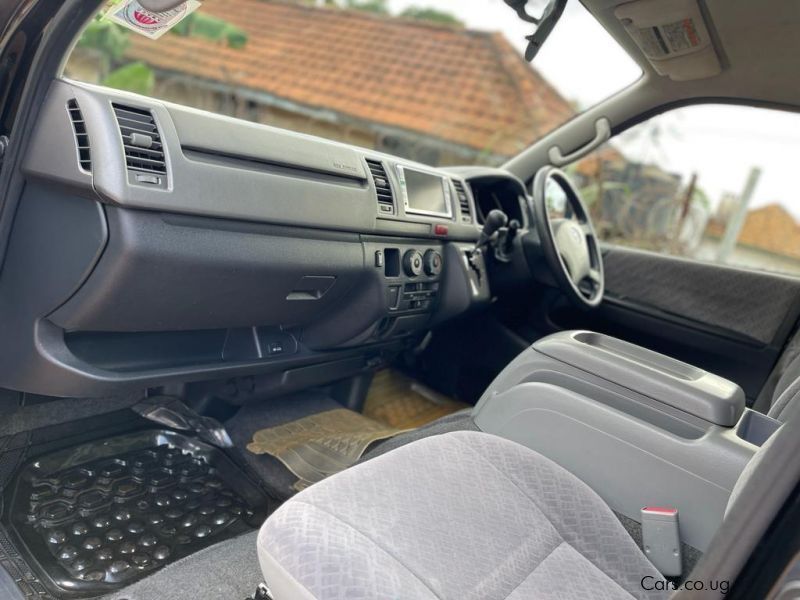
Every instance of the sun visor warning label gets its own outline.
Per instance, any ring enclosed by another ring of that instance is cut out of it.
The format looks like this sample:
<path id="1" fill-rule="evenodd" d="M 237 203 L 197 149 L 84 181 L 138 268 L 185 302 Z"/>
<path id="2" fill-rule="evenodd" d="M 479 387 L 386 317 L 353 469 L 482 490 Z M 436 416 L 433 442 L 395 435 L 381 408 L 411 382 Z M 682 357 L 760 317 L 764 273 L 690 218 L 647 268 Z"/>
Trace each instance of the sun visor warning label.
<path id="1" fill-rule="evenodd" d="M 136 0 L 124 0 L 107 14 L 106 18 L 114 22 L 151 39 L 157 39 L 198 8 L 201 3 L 197 0 L 189 0 L 172 9 L 162 12 L 149 11 L 141 6 Z"/>
<path id="2" fill-rule="evenodd" d="M 647 57 L 658 59 L 665 58 L 679 54 L 684 54 L 701 45 L 701 40 L 693 19 L 688 18 L 657 26 L 629 29 L 630 32 Z"/>

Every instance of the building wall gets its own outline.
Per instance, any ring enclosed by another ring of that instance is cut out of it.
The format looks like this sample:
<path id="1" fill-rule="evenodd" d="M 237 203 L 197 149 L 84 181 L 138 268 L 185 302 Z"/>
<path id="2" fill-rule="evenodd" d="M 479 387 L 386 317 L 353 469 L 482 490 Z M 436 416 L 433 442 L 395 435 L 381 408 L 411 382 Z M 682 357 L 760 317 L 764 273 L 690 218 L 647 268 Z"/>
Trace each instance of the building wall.
<path id="1" fill-rule="evenodd" d="M 785 256 L 775 254 L 747 246 L 737 245 L 726 263 L 732 266 L 737 266 L 800 276 L 800 260 Z M 719 239 L 704 237 L 694 256 L 696 259 L 716 262 Z"/>
<path id="2" fill-rule="evenodd" d="M 66 77 L 79 81 L 97 84 L 101 83 L 106 71 L 105 59 L 99 51 L 94 51 L 90 49 L 83 48 L 74 50 L 70 55 L 66 64 L 64 73 Z"/>
<path id="3" fill-rule="evenodd" d="M 301 113 L 254 102 L 234 93 L 225 93 L 202 87 L 182 78 L 171 78 L 167 75 L 159 75 L 152 96 L 183 105 L 189 106 L 254 122 L 306 133 L 346 143 L 371 148 L 375 146 L 376 135 L 367 129 L 341 123 L 333 123 L 320 120 Z"/>

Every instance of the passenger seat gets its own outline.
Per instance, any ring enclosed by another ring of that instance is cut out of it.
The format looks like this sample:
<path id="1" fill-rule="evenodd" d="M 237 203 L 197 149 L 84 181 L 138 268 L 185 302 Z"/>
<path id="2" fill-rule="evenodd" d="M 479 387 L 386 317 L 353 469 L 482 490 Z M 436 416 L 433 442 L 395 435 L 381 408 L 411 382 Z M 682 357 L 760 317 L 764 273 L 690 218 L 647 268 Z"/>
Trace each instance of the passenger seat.
<path id="1" fill-rule="evenodd" d="M 290 499 L 267 520 L 258 536 L 258 553 L 261 567 L 275 600 L 430 599 L 484 600 L 488 598 L 528 599 L 581 598 L 624 600 L 664 597 L 660 592 L 646 591 L 640 582 L 646 577 L 652 583 L 664 581 L 601 498 L 575 476 L 540 454 L 511 441 L 481 432 L 463 431 L 430 437 L 407 445 L 328 478 Z"/>

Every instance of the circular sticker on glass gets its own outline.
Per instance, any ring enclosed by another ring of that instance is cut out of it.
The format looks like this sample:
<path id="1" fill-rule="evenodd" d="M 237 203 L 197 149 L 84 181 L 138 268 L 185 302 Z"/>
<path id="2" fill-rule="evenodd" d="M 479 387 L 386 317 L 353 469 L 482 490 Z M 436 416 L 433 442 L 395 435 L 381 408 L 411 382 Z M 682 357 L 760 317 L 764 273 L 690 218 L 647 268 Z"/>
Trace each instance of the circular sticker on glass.
<path id="1" fill-rule="evenodd" d="M 113 9 L 108 18 L 115 22 L 152 39 L 157 39 L 176 24 L 197 8 L 201 4 L 196 0 L 189 0 L 171 9 L 161 12 L 150 11 L 141 6 L 137 0 L 127 0 Z"/>

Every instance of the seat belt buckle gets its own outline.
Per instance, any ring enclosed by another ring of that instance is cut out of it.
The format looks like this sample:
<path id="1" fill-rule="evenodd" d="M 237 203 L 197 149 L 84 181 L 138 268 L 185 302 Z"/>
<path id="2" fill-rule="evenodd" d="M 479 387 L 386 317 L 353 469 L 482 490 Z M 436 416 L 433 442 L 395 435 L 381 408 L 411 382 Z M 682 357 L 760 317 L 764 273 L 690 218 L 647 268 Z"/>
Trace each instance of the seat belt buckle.
<path id="1" fill-rule="evenodd" d="M 259 583 L 254 594 L 248 597 L 244 600 L 273 600 L 273 597 L 269 589 L 266 584 L 262 582 L 263 583 Z"/>
<path id="2" fill-rule="evenodd" d="M 641 519 L 643 546 L 645 554 L 658 571 L 667 577 L 680 576 L 682 572 L 682 562 L 678 512 L 677 508 L 669 507 L 647 506 L 641 509 Z"/>

